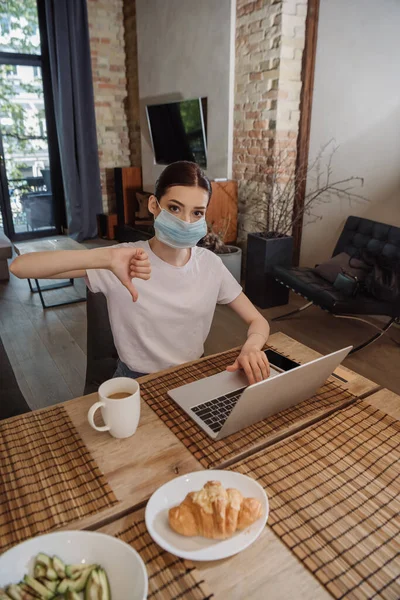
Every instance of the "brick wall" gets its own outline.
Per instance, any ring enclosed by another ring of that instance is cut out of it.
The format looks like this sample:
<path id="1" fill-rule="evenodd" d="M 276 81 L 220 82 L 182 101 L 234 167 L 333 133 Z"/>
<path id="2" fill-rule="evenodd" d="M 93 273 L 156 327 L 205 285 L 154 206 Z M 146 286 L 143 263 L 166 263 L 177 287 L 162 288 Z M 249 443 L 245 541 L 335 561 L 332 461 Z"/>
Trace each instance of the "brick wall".
<path id="1" fill-rule="evenodd" d="M 96 121 L 103 204 L 104 212 L 112 212 L 115 206 L 115 198 L 112 181 L 106 169 L 118 166 L 130 166 L 128 127 L 125 109 L 125 105 L 127 98 L 127 86 L 125 60 L 123 9 L 123 0 L 87 0 L 94 92 Z"/>
<path id="2" fill-rule="evenodd" d="M 277 188 L 276 180 L 284 185 L 293 171 L 296 159 L 296 143 L 298 130 L 302 56 L 304 46 L 307 0 L 237 0 L 236 47 L 233 176 L 239 183 L 239 240 L 243 241 L 249 231 L 259 231 L 266 228 L 266 216 L 263 211 L 266 195 Z M 279 165 L 278 173 L 276 167 L 278 161 Z"/>
<path id="3" fill-rule="evenodd" d="M 126 66 L 127 88 L 128 95 L 126 105 L 126 111 L 129 136 L 130 164 L 133 166 L 141 166 L 141 150 L 140 127 L 140 110 L 139 99 L 138 76 L 137 37 L 136 12 L 136 7 L 135 0 L 124 0 L 124 7 L 125 46 L 126 54 Z"/>

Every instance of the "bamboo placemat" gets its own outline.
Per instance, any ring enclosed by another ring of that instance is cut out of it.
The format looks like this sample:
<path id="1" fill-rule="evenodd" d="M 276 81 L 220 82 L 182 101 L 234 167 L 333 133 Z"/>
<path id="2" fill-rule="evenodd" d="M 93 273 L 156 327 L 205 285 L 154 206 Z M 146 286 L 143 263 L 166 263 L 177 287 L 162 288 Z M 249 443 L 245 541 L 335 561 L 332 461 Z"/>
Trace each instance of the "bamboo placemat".
<path id="1" fill-rule="evenodd" d="M 206 583 L 201 579 L 197 570 L 189 563 L 161 549 L 152 539 L 147 531 L 144 519 L 138 519 L 123 531 L 119 532 L 116 536 L 131 545 L 138 552 L 145 563 L 149 581 L 148 599 L 163 600 L 175 599 L 192 600 L 208 600 L 214 595 L 209 593 Z"/>
<path id="2" fill-rule="evenodd" d="M 61 526 L 114 505 L 118 501 L 78 433 L 64 408 L 58 406 L 44 411 L 34 412 L 0 423 L 0 552 L 28 538 Z"/>
<path id="3" fill-rule="evenodd" d="M 244 429 L 221 440 L 217 441 L 212 440 L 181 408 L 168 397 L 167 391 L 184 384 L 221 372 L 229 365 L 233 363 L 238 353 L 238 349 L 228 351 L 187 366 L 181 366 L 161 376 L 156 375 L 151 379 L 141 384 L 141 396 L 178 438 L 205 468 L 217 467 L 228 461 L 264 444 L 271 436 L 284 431 L 306 417 L 311 417 L 326 409 L 332 409 L 357 398 L 339 384 L 331 377 L 315 396 L 303 402 Z"/>
<path id="4" fill-rule="evenodd" d="M 327 589 L 334 598 L 356 600 L 370 598 L 399 600 L 400 594 L 400 422 L 360 400 L 315 425 L 235 465 L 234 470 L 255 478 L 266 488 L 270 503 L 270 514 L 268 523 L 280 538 Z"/>

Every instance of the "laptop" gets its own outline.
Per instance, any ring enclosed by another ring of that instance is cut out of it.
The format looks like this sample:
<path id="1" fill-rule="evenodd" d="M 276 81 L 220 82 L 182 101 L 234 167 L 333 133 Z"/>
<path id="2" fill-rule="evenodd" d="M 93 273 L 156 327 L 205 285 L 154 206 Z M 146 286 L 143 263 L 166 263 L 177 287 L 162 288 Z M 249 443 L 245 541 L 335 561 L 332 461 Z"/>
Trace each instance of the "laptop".
<path id="1" fill-rule="evenodd" d="M 265 351 L 270 357 L 271 373 L 269 378 L 249 386 L 246 377 L 242 371 L 232 372 L 224 371 L 217 374 L 168 391 L 169 396 L 213 439 L 221 439 L 259 421 L 297 404 L 314 395 L 344 359 L 353 347 L 350 346 L 304 364 L 300 365 L 275 352 Z M 274 361 L 274 354 L 281 358 Z"/>

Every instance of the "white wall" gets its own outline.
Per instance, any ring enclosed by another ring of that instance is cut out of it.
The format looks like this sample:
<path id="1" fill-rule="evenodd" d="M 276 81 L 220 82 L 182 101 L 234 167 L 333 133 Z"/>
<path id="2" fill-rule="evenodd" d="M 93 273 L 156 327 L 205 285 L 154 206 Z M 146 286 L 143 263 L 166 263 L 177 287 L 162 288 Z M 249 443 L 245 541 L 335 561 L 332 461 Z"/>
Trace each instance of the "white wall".
<path id="1" fill-rule="evenodd" d="M 340 179 L 351 176 L 360 176 L 366 179 L 361 193 L 370 199 L 369 203 L 349 205 L 346 201 L 336 201 L 318 208 L 314 211 L 323 217 L 321 221 L 304 227 L 301 254 L 301 264 L 311 266 L 330 256 L 347 216 L 353 214 L 400 226 L 400 79 L 399 75 L 400 53 L 399 33 L 400 25 L 400 0 L 321 0 L 319 22 L 309 161 L 315 156 L 322 145 L 334 137 L 339 148 L 333 163 L 333 178 Z"/>
<path id="2" fill-rule="evenodd" d="M 207 174 L 212 178 L 231 178 L 233 123 L 233 97 L 235 0 L 136 0 L 139 80 L 139 94 L 141 109 L 142 164 L 144 189 L 151 191 L 156 179 L 164 167 L 155 164 L 145 112 L 146 104 L 165 102 L 206 96 L 208 100 L 208 163 Z"/>

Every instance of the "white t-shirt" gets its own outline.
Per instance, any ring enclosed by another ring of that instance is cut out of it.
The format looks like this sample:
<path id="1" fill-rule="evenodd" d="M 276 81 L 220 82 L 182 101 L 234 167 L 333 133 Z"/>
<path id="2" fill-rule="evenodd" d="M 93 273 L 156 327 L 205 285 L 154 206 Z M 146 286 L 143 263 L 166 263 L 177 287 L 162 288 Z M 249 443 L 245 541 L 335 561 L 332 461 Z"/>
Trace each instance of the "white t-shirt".
<path id="1" fill-rule="evenodd" d="M 147 241 L 125 243 L 115 247 L 141 247 L 147 252 L 151 265 L 151 278 L 146 281 L 134 277 L 133 282 L 140 296 L 135 304 L 129 292 L 112 272 L 106 269 L 87 270 L 87 285 L 92 292 L 102 292 L 107 299 L 109 317 L 115 345 L 120 358 L 131 370 L 144 373 L 151 373 L 198 358 L 204 353 L 204 344 L 210 329 L 216 305 L 231 303 L 243 290 L 217 255 L 207 249 L 194 246 L 189 261 L 182 267 L 177 267 L 165 262 L 153 253 Z"/>

